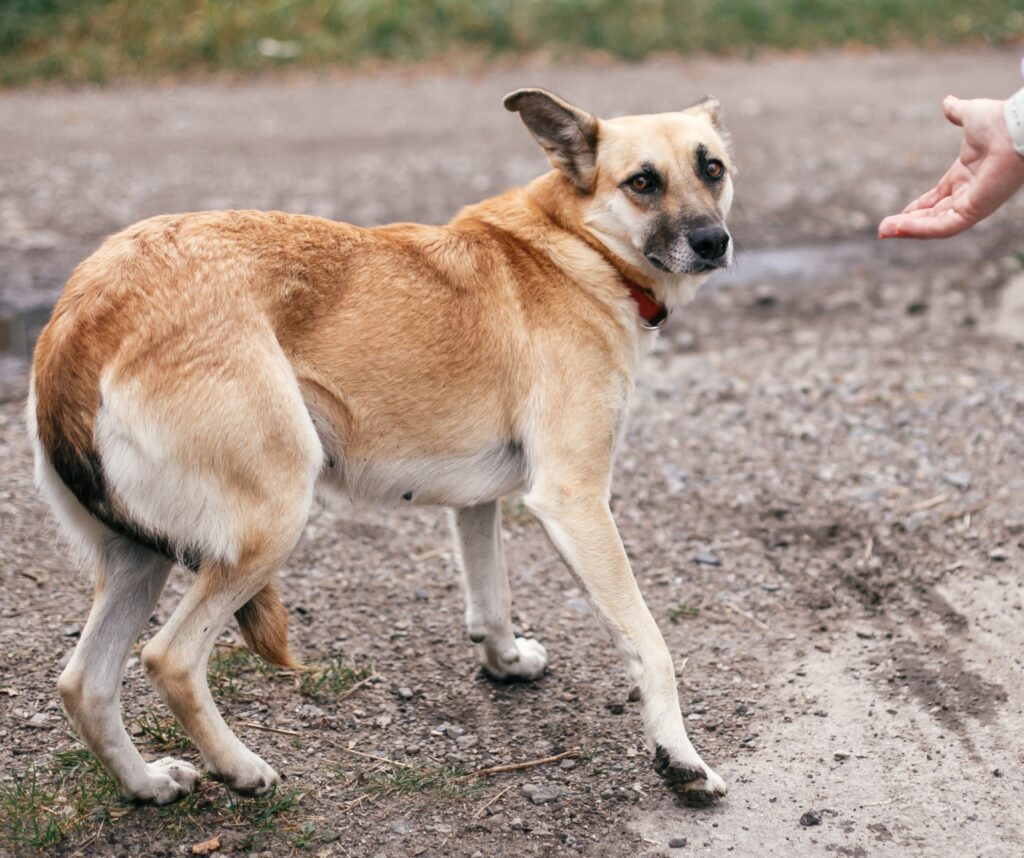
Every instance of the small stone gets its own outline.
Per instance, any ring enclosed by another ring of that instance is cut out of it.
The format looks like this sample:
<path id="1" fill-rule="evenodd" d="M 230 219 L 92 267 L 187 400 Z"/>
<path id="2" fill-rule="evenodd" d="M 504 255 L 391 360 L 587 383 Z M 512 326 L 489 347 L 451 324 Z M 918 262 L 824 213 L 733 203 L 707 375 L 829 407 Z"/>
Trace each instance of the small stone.
<path id="1" fill-rule="evenodd" d="M 68 637 L 78 637 L 81 632 L 81 626 L 76 624 L 67 626 L 62 629 L 62 635 Z"/>
<path id="2" fill-rule="evenodd" d="M 639 702 L 641 699 L 641 692 L 639 687 L 635 686 L 630 689 L 628 696 L 628 702 Z"/>
<path id="3" fill-rule="evenodd" d="M 466 734 L 456 738 L 456 745 L 461 750 L 466 750 L 475 746 L 478 742 L 478 737 L 473 734 Z"/>
<path id="4" fill-rule="evenodd" d="M 397 689 L 397 693 L 400 698 L 406 700 L 410 700 L 413 696 L 413 692 L 408 686 L 402 686 Z"/>
<path id="5" fill-rule="evenodd" d="M 961 489 L 965 489 L 969 488 L 972 482 L 972 476 L 969 472 L 963 471 L 944 473 L 941 478 L 949 484 Z"/>
<path id="6" fill-rule="evenodd" d="M 674 837 L 668 840 L 668 847 L 673 849 L 682 848 L 687 845 L 687 838 L 683 837 Z"/>
<path id="7" fill-rule="evenodd" d="M 800 825 L 806 827 L 811 827 L 820 825 L 821 821 L 821 817 L 819 813 L 810 809 L 802 815 L 799 820 Z"/>
<path id="8" fill-rule="evenodd" d="M 622 715 L 625 711 L 625 707 L 623 703 L 616 701 L 610 701 L 605 704 L 608 711 L 616 715 Z"/>
<path id="9" fill-rule="evenodd" d="M 514 817 L 509 824 L 511 829 L 525 832 L 529 831 L 529 826 L 523 821 L 521 817 Z"/>
<path id="10" fill-rule="evenodd" d="M 541 805 L 556 801 L 566 795 L 565 790 L 556 785 L 549 785 L 549 786 L 527 783 L 521 789 L 522 793 L 535 805 Z"/>
<path id="11" fill-rule="evenodd" d="M 850 758 L 851 754 L 849 751 L 843 750 L 838 750 L 834 752 L 834 759 L 838 761 L 843 761 Z"/>
<path id="12" fill-rule="evenodd" d="M 40 712 L 31 716 L 28 721 L 29 725 L 34 728 L 45 728 L 48 726 L 49 716 L 44 712 Z"/>
<path id="13" fill-rule="evenodd" d="M 697 564 L 717 567 L 721 565 L 721 560 L 715 555 L 709 552 L 701 551 L 694 555 L 693 559 Z"/>
<path id="14" fill-rule="evenodd" d="M 571 758 L 567 758 L 560 761 L 559 767 L 564 770 L 570 770 L 574 769 L 577 765 L 577 761 Z"/>
<path id="15" fill-rule="evenodd" d="M 1003 562 L 1009 558 L 1009 554 L 1006 549 L 1000 546 L 993 549 L 988 553 L 989 560 L 990 559 L 997 562 Z"/>

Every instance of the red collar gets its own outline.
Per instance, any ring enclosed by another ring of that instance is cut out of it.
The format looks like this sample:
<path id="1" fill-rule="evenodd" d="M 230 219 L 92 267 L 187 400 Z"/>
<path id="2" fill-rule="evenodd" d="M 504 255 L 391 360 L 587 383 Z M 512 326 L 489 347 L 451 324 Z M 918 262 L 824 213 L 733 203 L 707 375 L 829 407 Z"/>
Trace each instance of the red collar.
<path id="1" fill-rule="evenodd" d="M 647 291 L 631 280 L 623 278 L 625 284 L 637 306 L 646 328 L 655 329 L 662 327 L 667 319 L 668 311 L 666 307 L 658 301 Z"/>

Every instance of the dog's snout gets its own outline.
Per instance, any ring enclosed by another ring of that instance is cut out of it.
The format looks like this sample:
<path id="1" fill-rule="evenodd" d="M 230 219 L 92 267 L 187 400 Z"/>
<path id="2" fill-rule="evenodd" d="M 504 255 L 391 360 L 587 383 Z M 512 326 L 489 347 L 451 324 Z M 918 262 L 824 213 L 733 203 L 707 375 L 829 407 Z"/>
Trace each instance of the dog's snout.
<path id="1" fill-rule="evenodd" d="M 692 231 L 688 236 L 688 242 L 695 253 L 704 260 L 713 261 L 718 259 L 726 253 L 730 239 L 729 233 L 722 227 L 706 227 Z"/>

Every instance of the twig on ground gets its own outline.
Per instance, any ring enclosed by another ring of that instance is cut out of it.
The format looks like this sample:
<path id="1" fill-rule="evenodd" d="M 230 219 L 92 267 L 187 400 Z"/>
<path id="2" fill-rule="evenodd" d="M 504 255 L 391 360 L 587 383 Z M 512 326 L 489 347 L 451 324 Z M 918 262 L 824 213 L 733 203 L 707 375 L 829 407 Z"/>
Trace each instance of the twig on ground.
<path id="1" fill-rule="evenodd" d="M 950 499 L 949 494 L 943 493 L 923 500 L 911 505 L 911 511 L 918 512 L 930 509 L 945 503 Z"/>
<path id="2" fill-rule="evenodd" d="M 556 755 L 522 762 L 491 767 L 467 773 L 457 779 L 461 781 L 506 772 L 523 770 L 559 761 L 565 758 L 578 755 L 582 749 L 575 748 Z"/>
<path id="3" fill-rule="evenodd" d="M 283 728 L 272 727 L 259 724 L 255 722 L 242 722 L 241 726 L 248 727 L 267 732 L 292 736 L 303 736 L 301 732 L 291 730 Z"/>
<path id="4" fill-rule="evenodd" d="M 356 683 L 344 692 L 335 698 L 335 703 L 345 699 L 354 693 L 358 689 L 371 681 L 379 678 L 379 674 L 372 674 Z"/>
<path id="5" fill-rule="evenodd" d="M 757 626 L 764 631 L 770 631 L 770 626 L 748 612 L 741 609 L 728 601 L 722 600 L 722 604 L 727 608 L 731 610 L 741 617 Z"/>
<path id="6" fill-rule="evenodd" d="M 514 786 L 514 782 L 509 784 L 486 802 L 474 813 L 473 818 L 479 819 L 487 808 L 489 807 L 506 793 Z"/>
<path id="7" fill-rule="evenodd" d="M 968 519 L 972 516 L 984 510 L 988 506 L 988 501 L 986 500 L 968 508 L 946 516 L 943 520 L 944 523 L 950 523 L 958 519 Z"/>
<path id="8" fill-rule="evenodd" d="M 356 756 L 381 762 L 397 768 L 413 768 L 408 764 L 404 763 L 370 753 L 358 751 L 336 743 L 332 743 L 340 750 L 346 753 Z"/>

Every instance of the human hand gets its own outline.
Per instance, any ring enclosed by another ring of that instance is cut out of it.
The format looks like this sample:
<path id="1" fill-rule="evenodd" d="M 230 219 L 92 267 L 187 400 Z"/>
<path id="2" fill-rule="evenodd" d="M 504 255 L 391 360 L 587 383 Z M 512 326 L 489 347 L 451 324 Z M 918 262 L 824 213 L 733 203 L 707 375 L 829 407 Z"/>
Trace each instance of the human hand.
<path id="1" fill-rule="evenodd" d="M 962 100 L 948 95 L 942 103 L 947 120 L 965 130 L 959 156 L 934 188 L 908 205 L 902 213 L 885 218 L 879 226 L 879 237 L 927 239 L 949 237 L 966 230 L 998 209 L 1024 182 L 1024 158 L 1013 148 L 1004 117 L 1004 104 L 1001 100 L 983 99 Z"/>

